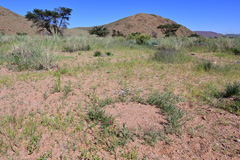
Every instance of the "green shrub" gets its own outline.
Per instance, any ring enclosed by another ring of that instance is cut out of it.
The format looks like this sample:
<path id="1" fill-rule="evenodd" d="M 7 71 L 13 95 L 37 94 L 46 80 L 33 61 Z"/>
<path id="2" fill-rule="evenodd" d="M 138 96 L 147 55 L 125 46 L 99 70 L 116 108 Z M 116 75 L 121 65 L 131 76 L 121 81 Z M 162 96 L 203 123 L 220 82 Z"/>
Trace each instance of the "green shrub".
<path id="1" fill-rule="evenodd" d="M 102 56 L 102 53 L 99 51 L 95 51 L 94 56 L 94 57 L 98 57 Z"/>
<path id="2" fill-rule="evenodd" d="M 100 37 L 106 37 L 109 33 L 108 29 L 104 26 L 97 26 L 93 27 L 93 28 L 89 30 L 89 34 L 93 35 L 94 34 Z"/>
<path id="3" fill-rule="evenodd" d="M 127 39 L 130 40 L 135 40 L 137 44 L 146 44 L 147 40 L 149 40 L 151 37 L 147 35 L 142 34 L 138 32 L 134 33 L 128 34 Z"/>

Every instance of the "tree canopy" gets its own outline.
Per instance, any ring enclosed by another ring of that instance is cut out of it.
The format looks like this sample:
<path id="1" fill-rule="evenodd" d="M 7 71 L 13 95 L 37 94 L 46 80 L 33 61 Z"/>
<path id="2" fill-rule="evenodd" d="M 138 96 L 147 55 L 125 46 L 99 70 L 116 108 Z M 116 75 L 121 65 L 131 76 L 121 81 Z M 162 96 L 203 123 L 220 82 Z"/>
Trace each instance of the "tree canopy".
<path id="1" fill-rule="evenodd" d="M 94 26 L 93 28 L 89 30 L 89 34 L 93 35 L 94 34 L 100 37 L 104 37 L 108 35 L 109 34 L 109 30 L 104 26 Z"/>
<path id="2" fill-rule="evenodd" d="M 175 36 L 176 36 L 176 32 L 181 25 L 179 24 L 168 24 L 164 25 L 160 25 L 156 28 L 162 29 L 161 30 L 165 35 L 166 37 Z"/>
<path id="3" fill-rule="evenodd" d="M 56 8 L 52 11 L 50 10 L 34 9 L 33 12 L 28 11 L 25 17 L 28 21 L 32 21 L 37 28 L 38 28 L 38 32 L 41 32 L 45 30 L 51 35 L 56 34 L 63 35 L 63 29 L 67 28 L 67 24 L 68 25 L 70 24 L 66 21 L 69 21 L 71 15 L 72 9 L 64 7 L 58 7 L 60 8 Z"/>

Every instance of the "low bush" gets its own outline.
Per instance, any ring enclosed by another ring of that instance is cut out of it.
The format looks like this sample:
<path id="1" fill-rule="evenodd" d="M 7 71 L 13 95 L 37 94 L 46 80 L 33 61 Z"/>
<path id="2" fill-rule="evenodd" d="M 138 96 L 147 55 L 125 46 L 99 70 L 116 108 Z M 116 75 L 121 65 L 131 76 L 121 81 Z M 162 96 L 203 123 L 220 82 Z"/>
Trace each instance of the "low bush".
<path id="1" fill-rule="evenodd" d="M 99 51 L 95 51 L 94 56 L 94 57 L 98 57 L 102 56 L 102 53 Z"/>
<path id="2" fill-rule="evenodd" d="M 135 40 L 137 44 L 146 44 L 147 40 L 149 40 L 151 37 L 147 35 L 142 34 L 138 32 L 134 33 L 132 33 L 127 36 L 127 39 L 130 40 Z"/>

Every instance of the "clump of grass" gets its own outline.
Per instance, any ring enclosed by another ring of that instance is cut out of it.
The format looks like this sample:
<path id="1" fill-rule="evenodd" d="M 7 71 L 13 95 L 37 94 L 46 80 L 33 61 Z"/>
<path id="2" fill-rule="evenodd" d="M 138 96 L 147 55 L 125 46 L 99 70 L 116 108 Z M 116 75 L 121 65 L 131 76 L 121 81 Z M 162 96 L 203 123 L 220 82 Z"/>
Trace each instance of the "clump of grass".
<path id="1" fill-rule="evenodd" d="M 81 44 L 71 43 L 67 43 L 64 47 L 63 45 L 63 50 L 61 51 L 65 52 L 69 52 L 82 51 L 87 51 L 91 50 L 91 46 L 86 44 Z"/>
<path id="2" fill-rule="evenodd" d="M 154 60 L 156 60 L 163 63 L 182 63 L 186 62 L 190 60 L 190 57 L 184 54 L 180 53 L 175 49 L 167 49 L 161 48 L 163 49 L 160 49 L 156 52 L 152 58 Z"/>
<path id="3" fill-rule="evenodd" d="M 232 113 L 234 113 L 240 115 L 240 83 L 236 82 L 232 83 L 228 83 L 225 87 L 224 91 L 223 92 L 219 92 L 216 96 L 218 99 L 217 103 L 217 107 L 228 111 Z"/>
<path id="4" fill-rule="evenodd" d="M 171 93 L 167 93 L 163 94 L 154 93 L 149 96 L 147 100 L 147 103 L 151 105 L 155 105 L 159 108 L 168 116 L 168 120 L 170 124 L 169 125 L 168 132 L 170 133 L 174 133 L 178 131 L 178 129 L 181 125 L 181 120 L 183 116 L 183 112 L 182 110 L 177 108 L 176 104 L 179 100 L 179 98 L 175 96 Z"/>
<path id="5" fill-rule="evenodd" d="M 95 51 L 94 56 L 94 57 L 98 57 L 102 56 L 102 53 L 99 51 Z"/>
<path id="6" fill-rule="evenodd" d="M 93 122 L 97 123 L 101 122 L 102 123 L 102 127 L 104 127 L 104 128 L 109 126 L 112 125 L 113 121 L 114 123 L 114 118 L 111 116 L 107 116 L 104 110 L 102 110 L 97 106 L 95 106 L 89 109 L 87 114 L 90 120 L 95 121 Z"/>
<path id="7" fill-rule="evenodd" d="M 8 56 L 8 61 L 11 65 L 12 64 L 18 65 L 17 66 L 20 71 L 25 70 L 31 69 L 42 70 L 47 70 L 51 68 L 55 65 L 55 63 L 57 60 L 57 56 L 52 53 L 45 50 L 40 46 L 23 44 L 18 47 L 13 49 Z"/>
<path id="8" fill-rule="evenodd" d="M 228 83 L 225 88 L 223 92 L 219 94 L 221 95 L 220 96 L 224 98 L 228 98 L 233 96 L 237 96 L 240 95 L 240 83 L 237 83 L 236 81 L 233 83 Z"/>
<path id="9" fill-rule="evenodd" d="M 212 68 L 213 70 L 213 64 L 209 61 L 201 61 L 197 66 L 197 70 L 199 71 L 203 71 L 202 70 L 207 72 L 211 70 Z"/>

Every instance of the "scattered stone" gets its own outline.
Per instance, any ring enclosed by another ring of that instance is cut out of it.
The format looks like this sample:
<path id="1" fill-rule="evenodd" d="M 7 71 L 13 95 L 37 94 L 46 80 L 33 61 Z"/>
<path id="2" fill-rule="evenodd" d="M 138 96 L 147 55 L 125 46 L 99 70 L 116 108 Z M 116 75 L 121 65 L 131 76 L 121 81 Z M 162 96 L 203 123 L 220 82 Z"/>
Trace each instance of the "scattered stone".
<path id="1" fill-rule="evenodd" d="M 234 139 L 234 141 L 240 143 L 240 139 Z"/>
<path id="2" fill-rule="evenodd" d="M 232 63 L 240 63 L 240 61 L 235 61 Z"/>
<path id="3" fill-rule="evenodd" d="M 205 120 L 206 120 L 206 117 L 203 116 L 202 119 Z"/>
<path id="4" fill-rule="evenodd" d="M 191 55 L 196 55 L 196 53 L 191 53 Z"/>

